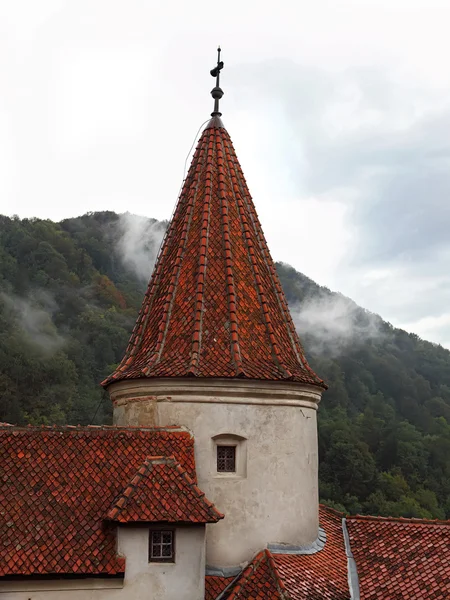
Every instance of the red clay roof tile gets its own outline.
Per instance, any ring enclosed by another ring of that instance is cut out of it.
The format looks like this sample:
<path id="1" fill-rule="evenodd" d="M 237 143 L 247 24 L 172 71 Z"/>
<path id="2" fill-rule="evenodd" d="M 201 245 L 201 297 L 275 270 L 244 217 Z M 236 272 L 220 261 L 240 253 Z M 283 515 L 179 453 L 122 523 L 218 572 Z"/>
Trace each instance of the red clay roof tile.
<path id="1" fill-rule="evenodd" d="M 352 552 L 357 565 L 361 600 L 399 599 L 423 598 L 429 600 L 442 600 L 450 598 L 450 522 L 358 516 L 346 518 Z"/>
<path id="2" fill-rule="evenodd" d="M 235 577 L 226 577 L 207 575 L 205 578 L 205 600 L 215 600 L 225 589 L 228 586 L 234 581 Z"/>
<path id="3" fill-rule="evenodd" d="M 258 554 L 243 572 L 234 585 L 225 595 L 226 600 L 236 600 L 246 598 L 269 598 L 289 600 L 350 600 L 347 571 L 347 561 L 342 526 L 342 514 L 320 505 L 320 524 L 326 533 L 326 542 L 324 548 L 313 554 L 279 554 L 266 550 Z M 225 578 L 216 578 L 215 585 L 209 587 L 206 600 L 214 600 L 227 585 Z M 218 589 L 216 596 L 211 593 Z"/>
<path id="4" fill-rule="evenodd" d="M 119 380 L 151 377 L 233 377 L 268 380 L 289 380 L 327 387 L 309 367 L 297 334 L 244 177 L 229 136 L 219 119 L 212 119 L 200 138 L 173 217 L 169 227 L 124 358 L 114 373 L 104 381 L 103 386 Z"/>
<path id="5" fill-rule="evenodd" d="M 177 427 L 153 428 L 87 427 L 23 428 L 0 427 L 0 540 L 0 575 L 65 574 L 116 574 L 125 572 L 125 560 L 117 555 L 115 525 L 104 521 L 105 511 L 121 494 L 149 455 L 172 456 L 179 464 L 181 482 L 170 476 L 170 485 L 187 492 L 188 498 L 179 493 L 180 506 L 192 508 L 191 518 L 203 520 L 208 515 L 212 517 L 214 510 L 193 486 L 196 481 L 194 455 L 194 440 L 190 433 Z M 192 479 L 189 489 L 184 485 Z"/>
<path id="6" fill-rule="evenodd" d="M 347 562 L 342 527 L 342 514 L 321 505 L 319 512 L 320 524 L 326 534 L 326 542 L 324 548 L 316 553 L 307 555 L 279 554 L 273 555 L 279 574 L 285 585 L 291 600 L 349 600 L 350 597 L 347 578 Z"/>
<path id="7" fill-rule="evenodd" d="M 122 523 L 139 522 L 169 522 L 198 523 L 215 523 L 224 517 L 206 497 L 189 476 L 184 468 L 172 457 L 147 457 L 108 511 L 106 518 L 110 520 Z"/>
<path id="8" fill-rule="evenodd" d="M 284 583 L 281 579 L 271 553 L 267 550 L 263 550 L 254 558 L 244 570 L 237 582 L 226 595 L 227 600 L 257 600 L 261 599 L 284 600 L 289 600 Z"/>

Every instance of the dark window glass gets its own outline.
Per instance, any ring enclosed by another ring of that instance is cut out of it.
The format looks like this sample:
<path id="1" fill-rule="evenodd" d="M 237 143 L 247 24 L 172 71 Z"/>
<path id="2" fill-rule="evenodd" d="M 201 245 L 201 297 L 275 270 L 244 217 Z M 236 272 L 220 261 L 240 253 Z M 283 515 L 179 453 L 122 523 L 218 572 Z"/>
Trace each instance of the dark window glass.
<path id="1" fill-rule="evenodd" d="M 174 530 L 150 530 L 149 549 L 149 562 L 174 562 Z"/>
<path id="2" fill-rule="evenodd" d="M 236 472 L 236 446 L 226 446 L 219 445 L 217 448 L 217 472 Z"/>

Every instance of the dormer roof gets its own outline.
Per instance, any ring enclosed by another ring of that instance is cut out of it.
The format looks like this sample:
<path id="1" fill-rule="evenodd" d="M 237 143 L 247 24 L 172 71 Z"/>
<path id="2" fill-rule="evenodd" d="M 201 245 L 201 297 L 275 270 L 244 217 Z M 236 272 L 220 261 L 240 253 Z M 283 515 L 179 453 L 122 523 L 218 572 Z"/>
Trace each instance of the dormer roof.
<path id="1" fill-rule="evenodd" d="M 106 515 L 106 519 L 120 523 L 215 523 L 224 517 L 206 497 L 186 471 L 173 457 L 157 456 L 148 456 L 115 500 Z"/>

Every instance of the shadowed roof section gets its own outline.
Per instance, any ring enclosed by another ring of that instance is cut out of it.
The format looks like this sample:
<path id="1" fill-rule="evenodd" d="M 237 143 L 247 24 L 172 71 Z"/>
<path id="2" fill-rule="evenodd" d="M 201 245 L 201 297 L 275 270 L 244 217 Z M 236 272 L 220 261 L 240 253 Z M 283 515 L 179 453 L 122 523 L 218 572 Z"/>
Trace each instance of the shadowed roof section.
<path id="1" fill-rule="evenodd" d="M 119 380 L 160 377 L 239 378 L 278 381 L 285 380 L 326 387 L 309 366 L 296 331 L 245 180 L 229 135 L 218 117 L 213 117 L 204 130 L 199 141 L 172 220 L 169 227 L 123 360 L 114 373 L 102 383 L 106 386 Z"/>
<path id="2" fill-rule="evenodd" d="M 205 600 L 216 600 L 224 591 L 236 578 L 235 576 L 227 577 L 216 576 L 206 575 L 205 580 Z"/>

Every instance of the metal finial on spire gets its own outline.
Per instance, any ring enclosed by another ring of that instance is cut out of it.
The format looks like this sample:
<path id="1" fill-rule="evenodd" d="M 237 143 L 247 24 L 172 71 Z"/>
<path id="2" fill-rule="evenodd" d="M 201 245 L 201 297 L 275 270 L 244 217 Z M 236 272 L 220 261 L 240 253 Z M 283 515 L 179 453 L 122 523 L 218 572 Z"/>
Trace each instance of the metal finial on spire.
<path id="1" fill-rule="evenodd" d="M 216 85 L 211 92 L 211 94 L 214 99 L 214 110 L 211 114 L 212 118 L 216 116 L 220 117 L 222 114 L 219 110 L 219 101 L 222 97 L 224 93 L 220 86 L 220 71 L 224 68 L 224 63 L 220 59 L 221 49 L 219 45 L 218 49 L 218 53 L 217 66 L 210 71 L 211 75 L 216 78 Z"/>

